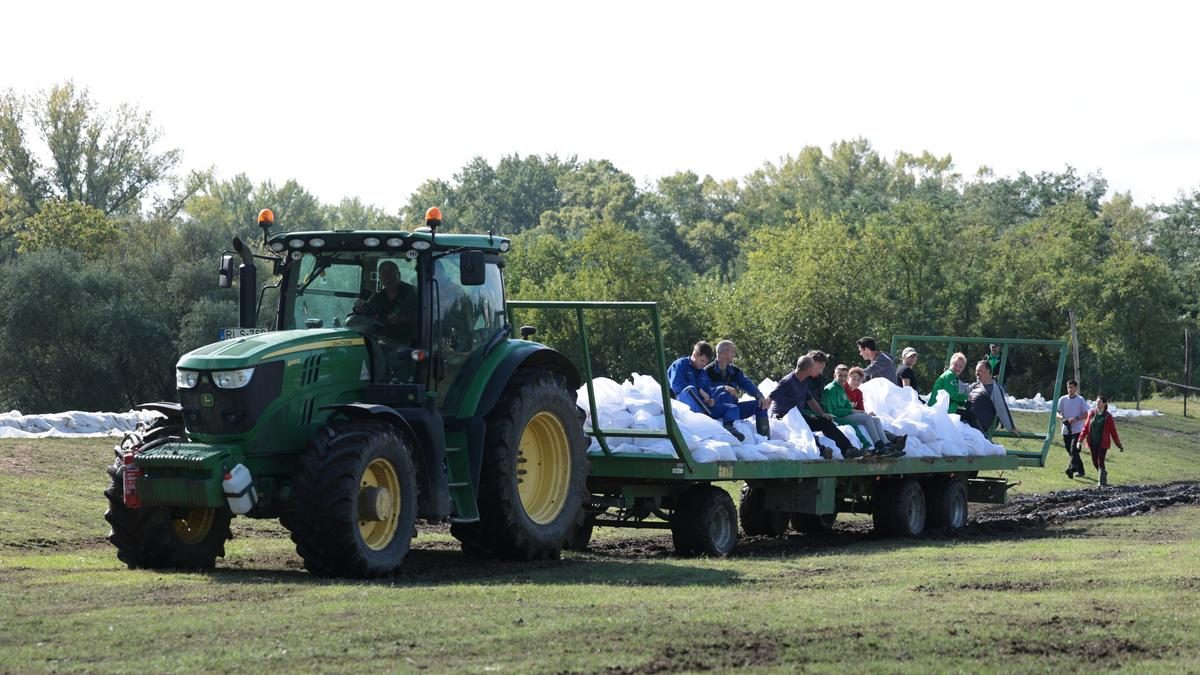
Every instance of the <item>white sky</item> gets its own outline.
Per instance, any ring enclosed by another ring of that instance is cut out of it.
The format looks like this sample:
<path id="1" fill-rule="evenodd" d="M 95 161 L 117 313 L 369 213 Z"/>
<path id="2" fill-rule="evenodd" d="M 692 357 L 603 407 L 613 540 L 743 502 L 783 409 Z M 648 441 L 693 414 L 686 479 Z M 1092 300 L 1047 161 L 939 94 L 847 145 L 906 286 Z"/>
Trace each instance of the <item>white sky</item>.
<path id="1" fill-rule="evenodd" d="M 151 112 L 164 133 L 166 147 L 179 147 L 187 168 L 215 167 L 223 178 L 243 171 L 256 181 L 293 179 L 328 203 L 351 195 L 394 211 L 427 178 L 448 178 L 476 154 L 494 163 L 510 153 L 606 158 L 644 183 L 685 168 L 719 178 L 737 178 L 804 147 L 864 136 L 888 157 L 898 150 L 952 155 L 964 176 L 987 164 L 1000 175 L 1075 167 L 1081 175 L 1101 170 L 1113 190 L 1132 191 L 1137 203 L 1174 201 L 1179 191 L 1200 188 L 1200 72 L 1199 7 L 1189 2 L 1059 3 L 1051 2 L 674 2 L 361 2 L 67 2 L 40 0 L 6 5 L 0 34 L 0 87 L 32 92 L 71 78 L 106 108 L 127 101 Z"/>

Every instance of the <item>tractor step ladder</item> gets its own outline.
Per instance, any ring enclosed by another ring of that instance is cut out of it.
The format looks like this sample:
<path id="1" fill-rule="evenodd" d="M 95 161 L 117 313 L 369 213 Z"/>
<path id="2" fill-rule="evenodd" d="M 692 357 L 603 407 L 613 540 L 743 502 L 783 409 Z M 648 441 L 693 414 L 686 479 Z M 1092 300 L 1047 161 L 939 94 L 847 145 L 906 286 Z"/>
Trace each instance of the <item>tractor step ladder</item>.
<path id="1" fill-rule="evenodd" d="M 449 520 L 453 523 L 474 523 L 479 521 L 479 515 L 471 479 L 469 456 L 466 447 L 446 447 L 448 486 L 453 503 L 458 507 L 458 512 Z M 462 512 L 469 509 L 470 513 Z"/>

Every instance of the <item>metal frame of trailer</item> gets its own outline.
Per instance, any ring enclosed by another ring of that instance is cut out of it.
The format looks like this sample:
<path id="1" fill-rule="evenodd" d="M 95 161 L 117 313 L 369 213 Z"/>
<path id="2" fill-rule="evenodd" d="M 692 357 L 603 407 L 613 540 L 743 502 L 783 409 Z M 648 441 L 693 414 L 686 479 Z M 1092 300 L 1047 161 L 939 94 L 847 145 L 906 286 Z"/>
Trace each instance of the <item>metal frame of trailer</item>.
<path id="1" fill-rule="evenodd" d="M 805 516 L 835 516 L 839 512 L 878 513 L 882 493 L 891 498 L 906 478 L 940 490 L 951 481 L 962 481 L 966 500 L 987 503 L 1004 503 L 1010 486 L 1005 478 L 981 477 L 980 472 L 1012 471 L 1022 466 L 1044 466 L 1053 437 L 1057 399 L 1061 390 L 1068 345 L 1064 341 L 1024 339 L 902 335 L 892 338 L 893 354 L 897 344 L 945 343 L 951 355 L 959 344 L 1002 344 L 1001 376 L 1011 346 L 1032 345 L 1059 350 L 1058 370 L 1045 434 L 1021 433 L 1021 438 L 1042 441 L 1041 452 L 1013 450 L 1002 456 L 968 456 L 958 457 L 838 460 L 698 462 L 692 456 L 672 415 L 665 415 L 666 430 L 584 429 L 598 442 L 602 455 L 590 455 L 589 490 L 593 493 L 584 540 L 594 525 L 672 529 L 676 534 L 676 546 L 680 549 L 680 520 L 675 514 L 701 500 L 692 496 L 693 488 L 723 481 L 744 481 L 742 524 L 746 528 L 746 494 L 750 487 L 764 491 L 760 502 L 770 511 Z M 657 372 L 664 410 L 671 410 L 671 394 L 666 378 L 666 360 L 658 304 L 649 302 L 508 301 L 509 310 L 534 309 L 571 311 L 575 316 L 583 362 L 582 367 L 589 398 L 589 419 L 598 420 L 586 316 L 592 310 L 615 310 L 648 313 L 655 343 Z M 613 453 L 609 437 L 669 439 L 676 456 Z M 1006 431 L 995 431 L 995 437 L 1015 437 Z M 721 553 L 701 548 L 685 552 Z"/>

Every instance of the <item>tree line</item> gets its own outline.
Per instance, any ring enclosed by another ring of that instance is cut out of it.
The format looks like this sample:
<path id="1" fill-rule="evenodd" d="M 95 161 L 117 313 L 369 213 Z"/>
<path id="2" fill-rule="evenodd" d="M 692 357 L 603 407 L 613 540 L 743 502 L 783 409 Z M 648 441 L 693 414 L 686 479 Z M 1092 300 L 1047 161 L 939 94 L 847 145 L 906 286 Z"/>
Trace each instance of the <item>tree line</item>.
<path id="1" fill-rule="evenodd" d="M 476 156 L 451 177 L 427 179 L 395 214 L 350 198 L 326 204 L 298 185 L 180 170 L 180 150 L 165 148 L 149 114 L 130 107 L 102 108 L 86 90 L 67 82 L 42 92 L 0 94 L 0 408 L 36 412 L 70 409 L 120 409 L 142 401 L 174 398 L 173 364 L 182 353 L 214 340 L 217 328 L 236 324 L 236 298 L 215 286 L 215 262 L 235 234 L 257 243 L 256 213 L 270 206 L 282 230 L 415 228 L 429 205 L 441 205 L 448 229 L 513 237 L 505 269 L 510 299 L 654 300 L 660 303 L 667 358 L 686 352 L 697 339 L 737 341 L 740 362 L 754 378 L 782 376 L 807 349 L 824 349 L 838 362 L 857 363 L 855 339 L 905 334 L 1068 338 L 1068 311 L 1076 316 L 1084 393 L 1131 397 L 1141 373 L 1182 381 L 1184 329 L 1195 331 L 1200 311 L 1200 187 L 1166 204 L 1136 205 L 1129 194 L 1110 194 L 1103 177 L 1065 170 L 998 177 L 985 168 L 965 177 L 948 157 L 900 152 L 887 158 L 862 137 L 799 150 L 738 179 L 719 179 L 684 170 L 643 186 L 608 160 L 512 154 L 493 164 Z M 595 373 L 620 378 L 657 367 L 647 316 L 598 311 L 588 318 Z M 1030 347 L 1014 350 L 1008 388 L 1018 395 L 1047 394 L 1057 357 Z M 539 327 L 538 337 L 580 359 L 574 317 L 551 311 L 523 311 L 514 320 Z M 922 348 L 922 373 L 930 383 L 944 365 L 945 353 Z"/>

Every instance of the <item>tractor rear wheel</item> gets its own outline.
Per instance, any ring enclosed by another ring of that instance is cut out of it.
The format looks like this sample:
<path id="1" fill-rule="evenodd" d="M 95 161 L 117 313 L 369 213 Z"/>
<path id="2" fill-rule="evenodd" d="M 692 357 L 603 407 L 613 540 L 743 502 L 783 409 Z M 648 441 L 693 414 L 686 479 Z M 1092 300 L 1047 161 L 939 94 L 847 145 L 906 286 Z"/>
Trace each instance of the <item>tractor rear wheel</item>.
<path id="1" fill-rule="evenodd" d="M 588 466 L 586 455 L 587 444 L 578 417 L 573 394 L 560 379 L 549 373 L 516 376 L 486 419 L 487 432 L 478 495 L 480 520 L 476 524 L 453 526 L 451 532 L 463 542 L 463 547 L 477 553 L 484 551 L 503 558 L 521 560 L 557 558 L 583 522 Z"/>
<path id="2" fill-rule="evenodd" d="M 732 552 L 737 542 L 737 516 L 733 501 L 728 492 L 713 485 L 695 485 L 682 494 L 672 514 L 671 527 L 673 541 L 676 553 L 683 556 L 704 555 L 723 558 Z"/>
<path id="3" fill-rule="evenodd" d="M 766 491 L 760 487 L 752 487 L 748 484 L 743 486 L 740 500 L 739 517 L 743 532 L 749 536 L 765 536 L 778 537 L 787 533 L 789 517 L 786 512 L 767 509 L 765 505 Z"/>
<path id="4" fill-rule="evenodd" d="M 319 576 L 373 578 L 395 573 L 408 552 L 415 532 L 417 487 L 409 444 L 388 424 L 365 421 L 334 422 L 321 429 L 310 442 L 295 484 L 296 508 L 283 519 L 306 569 Z"/>
<path id="5" fill-rule="evenodd" d="M 230 525 L 232 515 L 227 508 L 180 508 L 149 506 L 132 509 L 124 504 L 124 466 L 120 455 L 125 449 L 134 448 L 139 452 L 173 441 L 181 441 L 182 427 L 162 421 L 144 432 L 128 435 L 118 450 L 116 462 L 108 468 L 111 483 L 104 492 L 109 504 L 104 517 L 111 527 L 106 539 L 117 548 L 117 557 L 130 568 L 174 569 L 205 569 L 214 567 L 216 558 L 224 556 L 224 542 L 231 538 Z"/>

